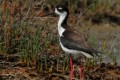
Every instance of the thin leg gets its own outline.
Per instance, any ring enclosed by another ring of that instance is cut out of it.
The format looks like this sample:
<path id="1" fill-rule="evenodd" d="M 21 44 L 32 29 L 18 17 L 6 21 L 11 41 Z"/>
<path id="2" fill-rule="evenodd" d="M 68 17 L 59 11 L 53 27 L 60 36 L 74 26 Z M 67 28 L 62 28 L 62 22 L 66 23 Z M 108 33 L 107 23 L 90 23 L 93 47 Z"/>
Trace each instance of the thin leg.
<path id="1" fill-rule="evenodd" d="M 82 80 L 82 66 L 80 66 L 79 69 L 80 80 Z"/>
<path id="2" fill-rule="evenodd" d="M 72 56 L 70 54 L 70 65 L 71 69 L 70 76 L 70 80 L 72 80 L 73 79 L 74 71 L 72 59 Z"/>

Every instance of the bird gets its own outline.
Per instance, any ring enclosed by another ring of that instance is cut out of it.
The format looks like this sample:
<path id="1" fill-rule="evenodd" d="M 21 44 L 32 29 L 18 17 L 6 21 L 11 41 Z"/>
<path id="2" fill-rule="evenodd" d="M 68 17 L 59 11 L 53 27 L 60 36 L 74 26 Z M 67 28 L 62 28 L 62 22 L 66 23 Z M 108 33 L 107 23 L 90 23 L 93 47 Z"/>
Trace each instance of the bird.
<path id="1" fill-rule="evenodd" d="M 72 56 L 75 55 L 80 56 L 78 55 L 83 55 L 87 57 L 88 58 L 92 58 L 96 55 L 98 55 L 98 51 L 97 51 L 91 47 L 90 43 L 88 42 L 86 38 L 82 33 L 78 33 L 77 31 L 73 29 L 69 26 L 67 21 L 68 19 L 69 14 L 69 10 L 67 6 L 63 5 L 65 6 L 61 5 L 59 5 L 55 6 L 55 8 L 54 13 L 58 15 L 59 16 L 58 25 L 57 23 L 59 38 L 59 42 L 61 47 L 64 52 L 70 54 L 70 59 L 71 73 L 70 80 L 72 80 L 73 76 L 73 67 Z"/>

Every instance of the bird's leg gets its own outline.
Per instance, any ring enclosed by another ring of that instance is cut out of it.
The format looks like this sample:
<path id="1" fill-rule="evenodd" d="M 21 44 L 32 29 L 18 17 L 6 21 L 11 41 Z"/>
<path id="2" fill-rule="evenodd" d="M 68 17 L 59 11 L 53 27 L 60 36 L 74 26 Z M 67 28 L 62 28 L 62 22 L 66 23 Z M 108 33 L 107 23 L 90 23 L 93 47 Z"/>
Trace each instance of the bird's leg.
<path id="1" fill-rule="evenodd" d="M 79 69 L 80 80 L 82 80 L 82 66 L 80 66 Z"/>
<path id="2" fill-rule="evenodd" d="M 74 73 L 74 69 L 72 59 L 71 53 L 70 55 L 70 66 L 71 70 L 70 75 L 70 80 L 74 79 L 73 78 Z"/>

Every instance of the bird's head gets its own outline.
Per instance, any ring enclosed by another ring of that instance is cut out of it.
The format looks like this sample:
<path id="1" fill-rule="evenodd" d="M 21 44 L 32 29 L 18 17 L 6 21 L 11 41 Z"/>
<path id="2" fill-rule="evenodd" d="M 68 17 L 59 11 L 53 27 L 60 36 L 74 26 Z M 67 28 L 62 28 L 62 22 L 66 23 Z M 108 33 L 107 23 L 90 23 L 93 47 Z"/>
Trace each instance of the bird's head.
<path id="1" fill-rule="evenodd" d="M 69 13 L 69 9 L 65 6 L 59 6 L 59 5 L 55 7 L 55 12 L 54 10 L 55 14 L 56 14 L 60 16 L 64 15 L 68 15 Z"/>

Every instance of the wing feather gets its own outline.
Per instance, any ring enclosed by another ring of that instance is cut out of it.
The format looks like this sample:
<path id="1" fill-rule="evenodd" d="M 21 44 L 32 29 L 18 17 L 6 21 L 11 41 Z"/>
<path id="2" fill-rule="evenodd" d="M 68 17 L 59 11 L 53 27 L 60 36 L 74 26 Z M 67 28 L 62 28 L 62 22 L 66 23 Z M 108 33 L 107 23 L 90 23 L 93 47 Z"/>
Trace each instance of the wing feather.
<path id="1" fill-rule="evenodd" d="M 63 35 L 64 36 L 60 37 L 61 43 L 62 41 L 63 46 L 67 47 L 67 48 L 76 50 L 76 49 L 87 53 L 92 55 L 93 57 L 93 53 L 97 53 L 97 51 L 93 49 L 87 41 L 87 40 L 84 36 L 84 35 L 79 33 L 79 34 L 76 32 L 70 30 L 66 30 L 63 34 Z"/>

